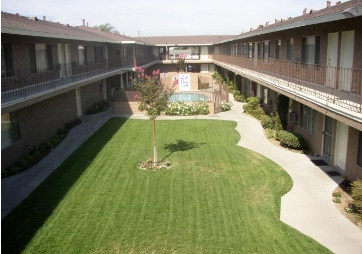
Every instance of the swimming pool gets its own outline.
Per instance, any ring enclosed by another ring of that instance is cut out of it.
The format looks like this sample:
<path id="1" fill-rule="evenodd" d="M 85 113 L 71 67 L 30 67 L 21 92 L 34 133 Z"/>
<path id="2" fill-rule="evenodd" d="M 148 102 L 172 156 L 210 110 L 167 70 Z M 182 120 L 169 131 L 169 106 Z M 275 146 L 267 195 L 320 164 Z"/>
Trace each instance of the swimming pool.
<path id="1" fill-rule="evenodd" d="M 169 99 L 170 102 L 182 101 L 187 102 L 204 102 L 208 101 L 208 97 L 204 95 L 195 93 L 176 93 L 172 95 L 171 96 Z"/>

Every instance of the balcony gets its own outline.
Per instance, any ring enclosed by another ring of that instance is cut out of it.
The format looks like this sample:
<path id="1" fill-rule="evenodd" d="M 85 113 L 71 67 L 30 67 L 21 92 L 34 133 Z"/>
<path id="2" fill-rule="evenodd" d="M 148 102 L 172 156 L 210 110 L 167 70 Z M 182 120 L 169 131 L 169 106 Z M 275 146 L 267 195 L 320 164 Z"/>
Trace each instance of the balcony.
<path id="1" fill-rule="evenodd" d="M 288 93 L 313 101 L 325 108 L 331 109 L 336 112 L 340 111 L 349 112 L 357 121 L 361 122 L 362 118 L 360 114 L 362 111 L 362 69 L 355 69 L 309 64 L 271 59 L 258 59 L 235 56 L 219 55 L 215 54 L 213 57 L 214 62 L 219 65 L 254 80 L 269 84 Z"/>
<path id="2" fill-rule="evenodd" d="M 124 61 L 120 59 L 109 59 L 100 61 L 81 64 L 77 62 L 72 62 L 50 66 L 2 71 L 1 74 L 1 91 L 2 105 L 13 102 L 19 99 L 26 98 L 30 96 L 36 96 L 37 94 L 49 92 L 68 86 L 75 82 L 79 82 L 84 81 L 90 78 L 106 78 L 110 76 L 115 75 L 124 68 L 128 70 L 133 67 L 132 63 L 125 65 Z M 140 64 L 146 64 L 154 62 L 154 58 L 135 58 L 132 62 L 140 62 Z"/>

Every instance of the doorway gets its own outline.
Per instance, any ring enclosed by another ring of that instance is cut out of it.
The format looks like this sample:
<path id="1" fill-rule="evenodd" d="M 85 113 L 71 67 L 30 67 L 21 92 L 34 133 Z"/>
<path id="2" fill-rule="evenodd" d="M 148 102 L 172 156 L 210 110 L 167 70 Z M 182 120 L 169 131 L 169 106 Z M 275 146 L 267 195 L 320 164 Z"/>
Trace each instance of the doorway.
<path id="1" fill-rule="evenodd" d="M 323 139 L 323 151 L 322 155 L 325 160 L 329 162 L 330 162 L 331 156 L 332 146 L 333 128 L 333 118 L 331 118 L 327 116 L 325 116 L 324 124 Z"/>
<path id="2" fill-rule="evenodd" d="M 347 154 L 348 132 L 349 128 L 348 125 L 346 125 L 340 122 L 337 122 L 336 138 L 335 153 L 335 157 L 334 155 L 335 161 L 334 159 L 336 167 L 337 166 L 344 171 L 345 171 L 346 160 Z"/>
<path id="3" fill-rule="evenodd" d="M 326 86 L 329 87 L 336 87 L 336 74 L 338 45 L 338 32 L 334 33 L 329 33 L 328 36 L 327 57 L 326 82 Z"/>
<path id="4" fill-rule="evenodd" d="M 58 44 L 58 61 L 60 65 L 60 69 L 61 73 L 60 74 L 60 78 L 71 76 L 72 72 L 71 67 L 70 46 L 70 44 Z"/>
<path id="5" fill-rule="evenodd" d="M 344 31 L 341 35 L 341 41 L 340 62 L 340 67 L 341 67 L 339 75 L 339 89 L 342 90 L 350 92 L 351 91 L 352 77 L 353 59 L 354 59 L 353 55 L 354 51 L 354 43 L 355 31 Z"/>

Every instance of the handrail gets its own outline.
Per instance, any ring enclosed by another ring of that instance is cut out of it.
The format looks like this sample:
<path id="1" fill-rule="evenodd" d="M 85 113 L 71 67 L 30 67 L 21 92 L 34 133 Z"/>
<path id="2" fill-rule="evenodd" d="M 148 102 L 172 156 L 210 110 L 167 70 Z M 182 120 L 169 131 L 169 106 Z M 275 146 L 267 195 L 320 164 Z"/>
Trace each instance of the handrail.
<path id="1" fill-rule="evenodd" d="M 47 90 L 56 88 L 70 83 L 110 72 L 118 69 L 125 68 L 123 59 L 103 59 L 105 60 L 89 61 L 85 63 L 75 62 L 69 62 L 60 64 L 30 68 L 17 69 L 1 71 L 1 96 L 3 101 L 12 101 L 12 100 L 28 96 L 30 94 L 35 94 Z M 143 64 L 154 61 L 154 58 L 146 57 L 142 58 L 137 58 L 138 61 Z"/>
<path id="2" fill-rule="evenodd" d="M 362 69 L 357 69 L 311 64 L 274 59 L 262 59 L 250 58 L 239 56 L 234 56 L 214 54 L 213 60 L 253 71 L 264 75 L 271 78 L 280 85 L 284 85 L 289 86 L 293 84 L 299 90 L 319 98 L 346 108 L 351 109 L 360 113 L 362 109 Z"/>

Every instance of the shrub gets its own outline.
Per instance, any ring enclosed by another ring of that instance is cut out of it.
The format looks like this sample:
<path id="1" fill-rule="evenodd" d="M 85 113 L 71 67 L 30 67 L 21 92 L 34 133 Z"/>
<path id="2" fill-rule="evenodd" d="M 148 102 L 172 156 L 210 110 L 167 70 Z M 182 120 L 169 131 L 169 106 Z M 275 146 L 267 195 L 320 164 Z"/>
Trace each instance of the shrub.
<path id="1" fill-rule="evenodd" d="M 87 114 L 94 114 L 102 112 L 107 110 L 110 106 L 110 105 L 109 101 L 104 100 L 97 103 L 94 103 L 92 107 L 87 110 Z"/>
<path id="2" fill-rule="evenodd" d="M 305 141 L 303 136 L 299 134 L 286 131 L 282 130 L 279 130 L 276 134 L 276 139 L 281 142 L 280 143 L 281 146 L 293 149 L 301 150 L 302 149 L 305 147 Z"/>
<path id="3" fill-rule="evenodd" d="M 167 109 L 166 107 L 165 114 L 168 115 L 178 115 L 182 116 L 197 115 L 205 115 L 209 114 L 209 108 L 207 104 L 203 102 L 201 102 L 190 104 L 185 102 L 177 101 L 178 102 L 169 103 Z"/>
<path id="4" fill-rule="evenodd" d="M 273 117 L 271 117 L 267 115 L 262 115 L 260 118 L 261 123 L 263 128 L 266 129 L 274 129 L 274 122 L 272 118 Z"/>
<path id="5" fill-rule="evenodd" d="M 72 128 L 81 123 L 82 120 L 76 119 L 65 124 L 63 129 L 58 131 L 58 134 L 50 137 L 44 141 L 39 144 L 34 144 L 33 148 L 27 155 L 15 162 L 11 165 L 1 171 L 1 177 L 3 178 L 14 175 L 21 172 L 26 170 L 33 166 L 37 163 L 49 153 L 58 145 L 63 141 L 66 135 Z"/>
<path id="6" fill-rule="evenodd" d="M 259 98 L 255 97 L 250 97 L 246 100 L 247 102 L 247 103 L 243 105 L 244 112 L 251 115 L 259 120 L 262 115 L 265 115 L 265 113 L 263 109 L 260 105 L 260 101 Z"/>
<path id="7" fill-rule="evenodd" d="M 358 213 L 356 217 L 358 220 L 362 220 L 362 180 L 357 180 L 351 183 L 351 196 L 353 199 L 353 205 L 355 209 L 354 210 Z"/>
<path id="8" fill-rule="evenodd" d="M 223 111 L 229 111 L 231 108 L 231 104 L 230 103 L 222 102 L 221 107 L 221 111 L 225 112 Z"/>
<path id="9" fill-rule="evenodd" d="M 266 135 L 268 139 L 275 138 L 275 132 L 276 134 L 275 130 L 271 129 L 265 129 L 266 133 Z"/>
<path id="10" fill-rule="evenodd" d="M 243 94 L 238 94 L 240 95 L 235 95 L 234 98 L 236 101 L 241 102 L 245 102 L 246 100 L 246 96 Z"/>

